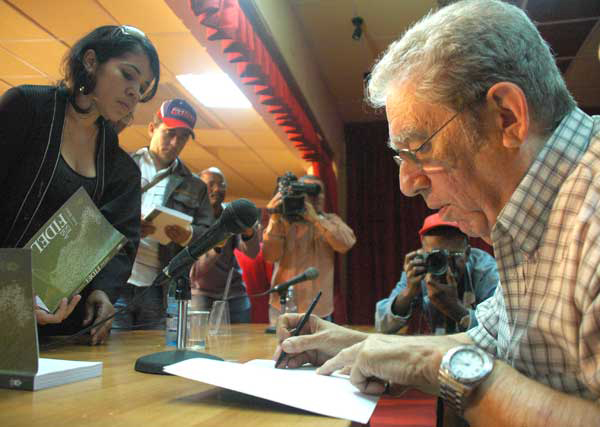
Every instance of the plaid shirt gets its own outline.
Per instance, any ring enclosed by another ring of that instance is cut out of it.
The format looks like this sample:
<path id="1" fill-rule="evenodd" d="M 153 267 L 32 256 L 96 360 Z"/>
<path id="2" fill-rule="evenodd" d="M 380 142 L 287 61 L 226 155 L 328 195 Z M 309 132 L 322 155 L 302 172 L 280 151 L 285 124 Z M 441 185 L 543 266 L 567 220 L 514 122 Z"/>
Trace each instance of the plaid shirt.
<path id="1" fill-rule="evenodd" d="M 502 210 L 492 231 L 492 237 L 501 283 L 493 297 L 478 306 L 476 313 L 480 325 L 467 332 L 477 345 L 511 365 L 527 376 L 560 391 L 593 400 L 600 400 L 600 116 L 592 118 L 576 108 L 565 117 L 544 146 L 507 204 Z"/>

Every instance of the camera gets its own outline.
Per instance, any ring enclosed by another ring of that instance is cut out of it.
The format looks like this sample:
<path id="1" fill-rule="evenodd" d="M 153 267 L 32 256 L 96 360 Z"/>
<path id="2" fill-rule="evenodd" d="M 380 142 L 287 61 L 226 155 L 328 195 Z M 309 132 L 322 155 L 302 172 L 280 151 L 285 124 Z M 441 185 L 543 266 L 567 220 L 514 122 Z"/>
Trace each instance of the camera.
<path id="1" fill-rule="evenodd" d="M 445 279 L 446 274 L 449 268 L 455 270 L 456 268 L 453 264 L 453 259 L 450 255 L 449 251 L 442 249 L 436 249 L 431 251 L 420 254 L 420 256 L 423 260 L 426 268 L 426 272 L 431 274 L 439 279 Z"/>
<path id="2" fill-rule="evenodd" d="M 277 190 L 282 194 L 282 203 L 276 208 L 271 213 L 281 213 L 285 219 L 291 222 L 302 220 L 305 209 L 305 195 L 316 196 L 320 193 L 321 187 L 317 184 L 305 183 L 299 182 L 297 177 L 291 172 L 287 172 L 282 176 L 277 178 Z"/>

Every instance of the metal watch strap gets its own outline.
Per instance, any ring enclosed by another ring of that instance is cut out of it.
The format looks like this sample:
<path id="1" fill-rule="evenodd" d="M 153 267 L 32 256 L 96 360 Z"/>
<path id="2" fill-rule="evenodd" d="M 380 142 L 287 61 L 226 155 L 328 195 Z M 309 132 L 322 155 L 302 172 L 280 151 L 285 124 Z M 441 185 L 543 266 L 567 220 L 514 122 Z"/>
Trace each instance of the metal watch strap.
<path id="1" fill-rule="evenodd" d="M 465 385 L 449 377 L 446 371 L 441 368 L 439 372 L 440 396 L 460 417 L 464 413 L 466 397 L 470 394 L 472 388 Z"/>

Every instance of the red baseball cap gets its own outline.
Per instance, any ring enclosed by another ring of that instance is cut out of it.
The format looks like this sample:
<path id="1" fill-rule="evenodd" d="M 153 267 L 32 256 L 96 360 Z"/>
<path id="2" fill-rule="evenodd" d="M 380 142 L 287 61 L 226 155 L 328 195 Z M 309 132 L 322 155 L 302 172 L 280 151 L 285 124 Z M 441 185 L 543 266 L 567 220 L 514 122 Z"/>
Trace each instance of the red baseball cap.
<path id="1" fill-rule="evenodd" d="M 428 231 L 435 228 L 439 227 L 443 227 L 443 226 L 456 228 L 460 231 L 458 224 L 456 222 L 444 221 L 441 217 L 439 213 L 435 213 L 425 218 L 422 228 L 419 231 L 420 238 L 422 239 L 424 234 Z"/>
<path id="2" fill-rule="evenodd" d="M 163 102 L 158 112 L 158 115 L 167 128 L 171 129 L 176 128 L 185 128 L 190 130 L 192 137 L 195 138 L 195 135 L 193 131 L 196 120 L 196 113 L 191 105 L 186 101 L 182 99 L 171 99 Z"/>

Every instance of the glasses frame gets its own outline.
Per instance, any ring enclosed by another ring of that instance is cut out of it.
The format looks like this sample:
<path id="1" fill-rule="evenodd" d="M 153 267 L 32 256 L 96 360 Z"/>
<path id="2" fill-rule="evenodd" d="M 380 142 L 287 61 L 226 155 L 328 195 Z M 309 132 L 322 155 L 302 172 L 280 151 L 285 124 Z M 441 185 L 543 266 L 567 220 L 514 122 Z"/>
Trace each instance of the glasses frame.
<path id="1" fill-rule="evenodd" d="M 417 157 L 417 153 L 421 151 L 425 146 L 428 143 L 440 132 L 456 118 L 462 111 L 462 110 L 456 112 L 453 116 L 444 123 L 427 138 L 425 140 L 420 146 L 412 150 L 407 148 L 405 149 L 398 149 L 397 152 L 398 154 L 392 157 L 399 167 L 403 164 L 401 163 L 407 160 L 401 157 L 401 154 L 405 155 L 408 159 L 416 165 L 422 168 L 423 166 L 422 161 Z"/>

